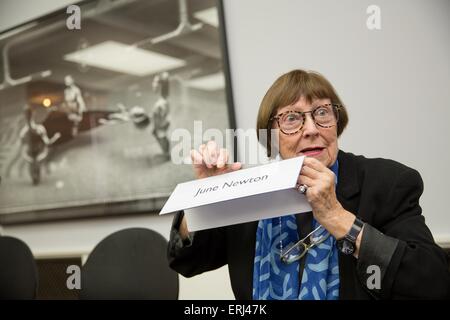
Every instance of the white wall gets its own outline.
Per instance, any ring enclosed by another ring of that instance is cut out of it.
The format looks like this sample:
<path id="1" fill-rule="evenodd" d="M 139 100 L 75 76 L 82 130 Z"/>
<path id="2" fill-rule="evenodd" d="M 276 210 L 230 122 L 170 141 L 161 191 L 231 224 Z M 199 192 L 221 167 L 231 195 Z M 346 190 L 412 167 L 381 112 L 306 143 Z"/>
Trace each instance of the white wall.
<path id="1" fill-rule="evenodd" d="M 62 8 L 77 1 L 69 0 L 39 0 L 35 1 L 17 0 L 0 0 L 0 32 L 16 26 L 17 25 L 37 18 L 48 13 Z"/>
<path id="2" fill-rule="evenodd" d="M 428 224 L 439 243 L 450 243 L 450 218 L 446 204 L 446 186 L 450 178 L 449 128 L 447 124 L 450 114 L 449 102 L 450 98 L 450 39 L 447 34 L 450 29 L 450 2 L 446 0 L 379 0 L 375 2 L 360 0 L 325 1 L 287 0 L 251 0 L 241 1 L 225 0 L 225 10 L 237 122 L 239 128 L 254 128 L 257 109 L 264 93 L 277 76 L 294 68 L 312 69 L 323 73 L 335 86 L 349 110 L 350 124 L 340 141 L 342 149 L 369 156 L 378 156 L 395 159 L 419 170 L 425 182 L 425 192 L 422 198 L 422 204 Z M 119 229 L 133 226 L 152 227 L 167 237 L 170 218 L 153 216 L 110 218 L 4 227 L 4 234 L 16 236 L 28 243 L 36 256 L 86 254 L 105 236 Z M 194 278 L 181 280 L 180 298 L 195 299 L 233 299 L 226 267 Z M 2 0 L 0 14 L 0 31 L 22 21 L 24 15 L 18 11 L 25 5 L 31 13 L 43 10 L 37 2 Z M 380 5 L 382 17 L 382 30 L 370 32 L 366 27 L 366 9 L 369 4 Z M 64 5 L 67 1 L 51 1 L 55 9 Z"/>
<path id="3" fill-rule="evenodd" d="M 50 12 L 63 8 L 77 1 L 69 0 L 39 0 L 35 1 L 17 0 L 0 0 L 0 32 L 16 26 L 23 23 L 40 17 Z"/>

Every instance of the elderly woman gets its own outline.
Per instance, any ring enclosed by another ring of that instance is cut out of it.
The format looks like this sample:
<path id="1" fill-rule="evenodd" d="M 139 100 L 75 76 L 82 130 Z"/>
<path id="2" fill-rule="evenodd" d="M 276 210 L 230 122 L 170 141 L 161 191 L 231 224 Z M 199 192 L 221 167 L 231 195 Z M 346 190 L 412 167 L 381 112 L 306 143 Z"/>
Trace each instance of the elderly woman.
<path id="1" fill-rule="evenodd" d="M 338 147 L 338 138 L 346 127 L 348 120 L 346 109 L 330 83 L 318 73 L 294 70 L 277 79 L 267 92 L 260 106 L 257 122 L 257 129 L 277 129 L 279 145 L 268 147 L 268 156 L 274 157 L 270 150 L 274 148 L 282 159 L 306 155 L 298 180 L 298 191 L 304 193 L 312 208 L 312 212 L 286 216 L 190 233 L 186 219 L 181 211 L 175 216 L 168 251 L 170 266 L 187 278 L 228 264 L 232 288 L 237 299 L 367 299 L 448 298 L 450 278 L 445 253 L 435 243 L 422 215 L 419 200 L 423 190 L 423 182 L 418 172 L 395 161 L 378 158 L 370 159 L 341 151 Z M 196 178 L 202 178 L 240 169 L 241 163 L 229 163 L 226 151 L 217 147 L 212 141 L 192 153 Z"/>

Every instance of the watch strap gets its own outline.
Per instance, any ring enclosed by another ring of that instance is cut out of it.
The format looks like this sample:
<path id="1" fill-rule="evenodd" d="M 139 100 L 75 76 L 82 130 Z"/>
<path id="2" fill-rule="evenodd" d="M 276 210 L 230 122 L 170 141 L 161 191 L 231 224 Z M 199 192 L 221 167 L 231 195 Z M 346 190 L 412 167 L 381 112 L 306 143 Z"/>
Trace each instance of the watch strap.
<path id="1" fill-rule="evenodd" d="M 353 243 L 353 244 L 356 243 L 356 240 L 364 225 L 364 222 L 357 217 L 356 216 L 354 223 L 353 223 L 351 228 L 348 233 L 344 236 L 345 239 Z"/>

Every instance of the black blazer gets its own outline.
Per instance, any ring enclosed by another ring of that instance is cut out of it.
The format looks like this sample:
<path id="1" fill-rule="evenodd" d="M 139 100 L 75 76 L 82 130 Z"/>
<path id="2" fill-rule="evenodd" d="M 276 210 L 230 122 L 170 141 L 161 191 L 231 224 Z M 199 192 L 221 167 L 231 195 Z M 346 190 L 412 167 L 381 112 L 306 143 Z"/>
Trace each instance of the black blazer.
<path id="1" fill-rule="evenodd" d="M 340 299 L 357 299 L 448 298 L 450 290 L 450 277 L 445 252 L 434 241 L 421 213 L 419 199 L 423 191 L 423 182 L 418 172 L 395 161 L 378 158 L 371 159 L 339 151 L 339 179 L 336 192 L 338 199 L 344 208 L 361 218 L 366 224 L 364 230 L 358 259 L 340 253 L 339 258 L 340 282 Z M 252 280 L 256 231 L 258 222 L 254 222 L 194 232 L 192 243 L 182 243 L 177 230 L 182 212 L 175 216 L 168 249 L 170 267 L 185 276 L 190 277 L 228 264 L 232 288 L 236 299 L 252 299 Z M 368 271 L 369 265 L 376 265 L 380 267 L 382 279 L 380 289 L 368 289 L 367 282 L 373 271 Z M 311 230 L 312 214 L 297 214 L 297 221 L 300 238 Z M 304 270 L 301 263 L 299 281 Z"/>

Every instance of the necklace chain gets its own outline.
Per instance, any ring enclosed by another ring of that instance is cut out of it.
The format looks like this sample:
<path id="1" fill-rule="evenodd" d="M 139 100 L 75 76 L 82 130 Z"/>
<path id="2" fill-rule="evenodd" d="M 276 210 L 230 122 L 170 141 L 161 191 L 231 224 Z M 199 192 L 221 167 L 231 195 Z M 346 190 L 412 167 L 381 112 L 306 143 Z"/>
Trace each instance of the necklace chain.
<path id="1" fill-rule="evenodd" d="M 279 219 L 280 233 L 280 257 L 283 256 L 283 250 L 282 235 L 282 219 L 280 215 Z"/>

